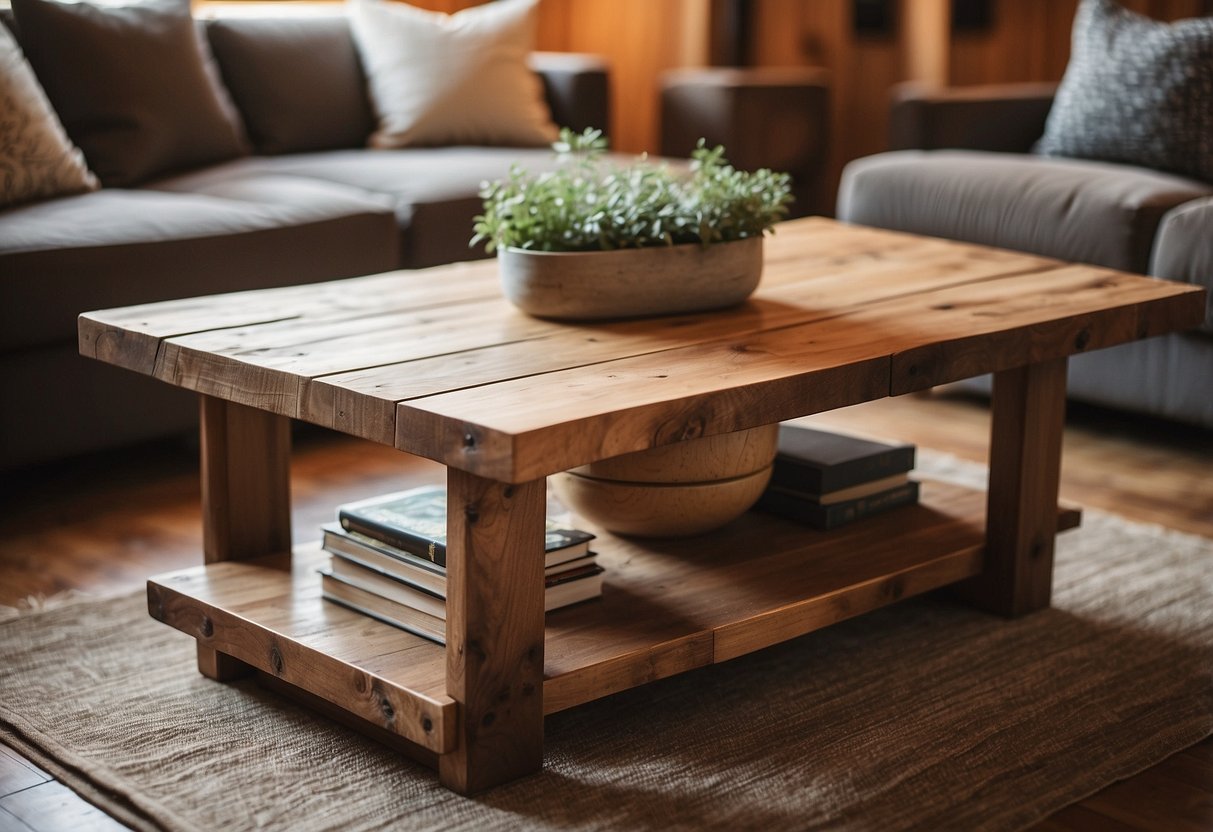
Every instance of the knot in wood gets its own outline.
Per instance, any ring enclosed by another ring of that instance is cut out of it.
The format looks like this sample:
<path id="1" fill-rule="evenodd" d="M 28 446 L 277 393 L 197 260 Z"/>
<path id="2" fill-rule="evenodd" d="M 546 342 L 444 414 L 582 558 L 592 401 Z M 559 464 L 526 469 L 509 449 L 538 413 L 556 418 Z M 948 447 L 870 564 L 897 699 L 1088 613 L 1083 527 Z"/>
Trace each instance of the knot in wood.
<path id="1" fill-rule="evenodd" d="M 701 437 L 703 433 L 707 419 L 700 415 L 690 415 L 683 421 L 669 421 L 658 425 L 654 431 L 654 446 L 659 446 Z"/>
<path id="2" fill-rule="evenodd" d="M 427 715 L 422 717 L 421 724 L 424 732 L 428 734 L 432 732 L 433 728 L 433 722 L 431 718 Z"/>
<path id="3" fill-rule="evenodd" d="M 1083 329 L 1076 335 L 1074 343 L 1076 350 L 1083 351 L 1090 342 L 1090 333 L 1088 329 Z"/>
<path id="4" fill-rule="evenodd" d="M 212 621 L 209 617 L 204 615 L 201 620 L 199 630 L 200 634 L 204 637 L 209 638 L 213 635 L 214 629 Z"/>
<path id="5" fill-rule="evenodd" d="M 394 720 L 395 713 L 394 708 L 389 700 L 381 694 L 378 701 L 379 708 L 385 720 L 389 722 Z"/>
<path id="6" fill-rule="evenodd" d="M 474 434 L 470 432 L 466 432 L 463 436 L 463 448 L 466 450 L 471 450 L 475 448 L 476 442 L 476 438 Z"/>
<path id="7" fill-rule="evenodd" d="M 474 504 L 466 505 L 464 512 L 466 521 L 469 525 L 474 525 L 479 519 L 478 507 Z"/>
<path id="8" fill-rule="evenodd" d="M 271 645 L 269 653 L 270 664 L 275 675 L 281 675 L 284 669 L 284 659 L 277 645 Z"/>
<path id="9" fill-rule="evenodd" d="M 495 713 L 491 711 L 485 713 L 481 720 L 482 727 L 489 728 L 495 721 Z"/>

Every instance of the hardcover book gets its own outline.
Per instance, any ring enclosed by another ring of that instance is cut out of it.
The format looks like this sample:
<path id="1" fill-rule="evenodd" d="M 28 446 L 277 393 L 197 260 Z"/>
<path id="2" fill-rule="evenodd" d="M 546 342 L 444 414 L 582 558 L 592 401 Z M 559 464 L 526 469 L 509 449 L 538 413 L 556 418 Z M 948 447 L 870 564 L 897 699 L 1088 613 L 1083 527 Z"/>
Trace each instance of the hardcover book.
<path id="1" fill-rule="evenodd" d="M 819 529 L 827 530 L 901 506 L 915 504 L 918 500 L 920 487 L 918 481 L 908 480 L 901 484 L 877 493 L 835 503 L 824 503 L 806 498 L 803 494 L 774 486 L 767 489 L 757 503 L 757 508 L 804 523 Z"/>
<path id="2" fill-rule="evenodd" d="M 322 548 L 334 556 L 334 561 L 339 558 L 352 560 L 363 565 L 390 574 L 426 590 L 445 595 L 446 575 L 445 567 L 438 565 L 427 559 L 358 533 L 346 531 L 337 523 L 323 525 Z"/>
<path id="3" fill-rule="evenodd" d="M 322 573 L 322 595 L 324 599 L 360 613 L 442 644 L 446 641 L 445 620 L 385 598 L 343 581 L 333 576 Z"/>
<path id="4" fill-rule="evenodd" d="M 347 562 L 340 564 L 335 562 L 333 567 L 321 569 L 322 596 L 326 599 L 425 637 L 445 643 L 446 600 L 424 592 L 382 573 Z M 570 569 L 545 577 L 544 608 L 547 612 L 601 596 L 604 568 L 591 563 L 581 567 Z"/>
<path id="5" fill-rule="evenodd" d="M 915 446 L 908 444 L 892 444 L 800 426 L 781 425 L 771 482 L 774 486 L 819 496 L 913 470 L 915 458 Z"/>
<path id="6" fill-rule="evenodd" d="M 344 560 L 381 572 L 442 597 L 446 597 L 446 567 L 357 532 L 349 532 L 334 523 L 323 526 L 323 549 L 333 555 L 333 568 L 338 568 L 338 561 Z M 545 574 L 549 575 L 594 563 L 596 555 L 588 550 L 588 541 L 581 544 L 550 551 L 545 555 Z"/>
<path id="7" fill-rule="evenodd" d="M 446 489 L 440 486 L 425 486 L 420 488 L 380 496 L 342 506 L 338 509 L 338 519 L 342 529 L 380 541 L 398 549 L 424 558 L 440 566 L 446 566 Z M 571 550 L 570 556 L 585 552 L 594 536 L 584 531 L 560 528 L 548 521 L 544 550 L 549 553 Z"/>

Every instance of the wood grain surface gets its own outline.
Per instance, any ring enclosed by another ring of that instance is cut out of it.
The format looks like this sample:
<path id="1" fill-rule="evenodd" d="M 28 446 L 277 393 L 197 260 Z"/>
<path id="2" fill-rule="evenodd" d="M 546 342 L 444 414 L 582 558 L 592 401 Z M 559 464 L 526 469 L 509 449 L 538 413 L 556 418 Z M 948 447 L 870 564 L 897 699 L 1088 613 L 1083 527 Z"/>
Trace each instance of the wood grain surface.
<path id="1" fill-rule="evenodd" d="M 354 433 L 493 479 L 520 483 L 595 460 L 693 437 L 733 431 L 968 377 L 1194 326 L 1203 316 L 1200 288 L 969 245 L 851 226 L 815 217 L 783 224 L 768 242 L 763 282 L 753 299 L 725 313 L 573 326 L 530 318 L 501 299 L 491 262 L 85 314 L 80 321 L 81 352 L 207 394 Z"/>

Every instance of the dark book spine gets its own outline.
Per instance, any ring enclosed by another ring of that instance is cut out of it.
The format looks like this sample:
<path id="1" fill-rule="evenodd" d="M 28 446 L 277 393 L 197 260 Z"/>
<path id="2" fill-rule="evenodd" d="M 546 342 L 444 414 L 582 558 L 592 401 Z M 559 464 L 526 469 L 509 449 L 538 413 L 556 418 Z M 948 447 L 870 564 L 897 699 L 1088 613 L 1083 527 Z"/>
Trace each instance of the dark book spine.
<path id="1" fill-rule="evenodd" d="M 909 481 L 904 484 L 882 492 L 835 504 L 824 505 L 784 492 L 768 489 L 759 500 L 758 507 L 767 511 L 802 522 L 823 530 L 828 530 L 899 506 L 917 503 L 919 495 L 919 482 Z"/>
<path id="2" fill-rule="evenodd" d="M 772 474 L 771 484 L 798 491 L 819 494 L 826 494 L 874 480 L 912 470 L 914 466 L 915 446 L 904 446 L 894 448 L 866 458 L 853 460 L 824 468 L 808 464 L 789 456 L 777 456 Z"/>
<path id="3" fill-rule="evenodd" d="M 342 511 L 339 514 L 339 521 L 342 527 L 349 531 L 365 535 L 407 552 L 426 559 L 440 566 L 446 567 L 446 547 L 444 543 L 412 534 L 398 527 L 387 525 Z"/>

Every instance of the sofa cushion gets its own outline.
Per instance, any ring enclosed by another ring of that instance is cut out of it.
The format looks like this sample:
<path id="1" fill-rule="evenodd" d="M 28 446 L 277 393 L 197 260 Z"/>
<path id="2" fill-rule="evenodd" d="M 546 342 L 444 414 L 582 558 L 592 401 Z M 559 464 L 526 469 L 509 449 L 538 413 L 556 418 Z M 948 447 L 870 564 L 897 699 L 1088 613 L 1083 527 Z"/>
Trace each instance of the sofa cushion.
<path id="1" fill-rule="evenodd" d="M 337 13 L 307 14 L 295 6 L 289 15 L 244 16 L 228 11 L 223 16 L 206 21 L 208 38 L 224 82 L 241 113 L 257 153 L 278 154 L 365 146 L 375 123 L 366 91 L 366 82 L 346 17 Z"/>
<path id="2" fill-rule="evenodd" d="M 839 195 L 838 216 L 845 221 L 995 246 L 1141 273 L 1147 271 L 1153 236 L 1164 213 L 1187 200 L 1213 194 L 1213 185 L 1144 169 L 1106 163 L 985 152 L 940 150 L 891 152 L 857 160 L 844 169 Z"/>
<path id="3" fill-rule="evenodd" d="M 557 133 L 544 99 L 542 83 L 528 65 L 527 58 L 534 45 L 537 0 L 504 0 L 446 15 L 387 0 L 352 0 L 349 7 L 352 31 L 367 72 L 379 126 L 370 138 L 372 146 L 387 148 L 460 144 L 530 146 L 550 144 Z"/>
<path id="4" fill-rule="evenodd" d="M 87 169 L 81 152 L 72 145 L 29 65 L 9 30 L 0 24 L 0 102 L 4 103 L 0 116 L 0 208 L 32 200 L 93 190 L 99 185 L 94 175 Z"/>
<path id="5" fill-rule="evenodd" d="M 253 176 L 188 193 L 173 192 L 173 179 L 157 185 L 163 189 L 108 189 L 12 209 L 4 214 L 0 248 L 0 286 L 6 303 L 0 304 L 0 351 L 76 339 L 76 316 L 82 311 L 222 292 L 304 283 L 390 270 L 396 265 L 398 237 L 389 200 L 322 182 L 270 176 Z"/>
<path id="6" fill-rule="evenodd" d="M 473 218 L 484 210 L 479 191 L 483 182 L 505 177 L 514 162 L 535 173 L 553 169 L 559 162 L 549 149 L 449 147 L 374 151 L 354 150 L 237 160 L 226 165 L 176 179 L 180 187 L 190 188 L 225 177 L 237 180 L 253 172 L 303 177 L 354 188 L 392 200 L 400 229 L 401 267 L 416 268 L 486 256 L 482 247 L 470 248 Z"/>
<path id="7" fill-rule="evenodd" d="M 1071 56 L 1037 150 L 1045 154 L 1125 162 L 1155 169 L 1175 172 L 1213 182 L 1213 18 L 1197 18 L 1165 23 L 1131 12 L 1112 0 L 1083 0 L 1074 19 Z"/>
<path id="8" fill-rule="evenodd" d="M 198 166 L 242 155 L 247 149 L 239 117 L 219 82 L 208 50 L 190 14 L 188 0 L 145 0 L 133 5 L 95 5 L 85 2 L 66 3 L 55 0 L 13 0 L 21 44 L 72 140 L 82 149 L 90 166 L 107 188 L 129 186 L 170 171 Z"/>
<path id="9" fill-rule="evenodd" d="M 1206 288 L 1206 318 L 1201 330 L 1213 334 L 1213 198 L 1205 198 L 1186 203 L 1170 211 L 1163 217 L 1154 245 L 1149 274 L 1168 279 L 1182 281 Z"/>

